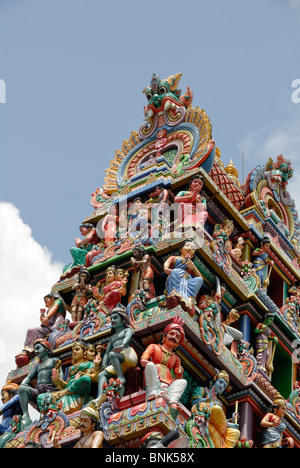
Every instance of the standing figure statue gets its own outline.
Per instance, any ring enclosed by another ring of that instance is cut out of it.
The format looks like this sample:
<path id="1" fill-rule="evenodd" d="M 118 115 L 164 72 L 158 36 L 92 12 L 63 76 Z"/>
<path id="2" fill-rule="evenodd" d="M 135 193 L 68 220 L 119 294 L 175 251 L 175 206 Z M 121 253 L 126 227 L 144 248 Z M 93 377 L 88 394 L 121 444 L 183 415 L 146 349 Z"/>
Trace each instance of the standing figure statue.
<path id="1" fill-rule="evenodd" d="M 72 290 L 75 290 L 75 295 L 72 301 L 71 306 L 71 310 L 72 322 L 80 322 L 83 318 L 84 308 L 88 301 L 88 295 L 92 293 L 92 286 L 88 283 L 90 278 L 90 274 L 87 269 L 83 268 L 78 275 L 78 281 L 73 285 Z"/>
<path id="2" fill-rule="evenodd" d="M 286 413 L 286 402 L 281 395 L 277 395 L 270 410 L 264 417 L 261 422 L 261 425 L 264 429 L 261 442 L 262 448 L 280 448 L 283 444 L 287 444 L 289 449 L 294 447 L 294 443 L 292 438 L 288 437 L 285 439 L 283 438 L 283 434 L 286 429 L 286 425 L 284 421 L 284 417 Z"/>
<path id="3" fill-rule="evenodd" d="M 112 245 L 117 238 L 118 226 L 118 206 L 114 203 L 109 209 L 108 213 L 104 218 L 102 222 L 102 229 L 105 234 L 104 235 L 104 245 L 108 247 Z"/>
<path id="4" fill-rule="evenodd" d="M 156 294 L 155 289 L 153 282 L 154 278 L 154 273 L 151 264 L 150 256 L 146 252 L 142 245 L 136 245 L 133 249 L 132 253 L 131 262 L 136 272 L 140 272 L 139 289 L 145 291 L 146 294 L 144 299 L 148 300 L 154 298 Z"/>
<path id="5" fill-rule="evenodd" d="M 278 340 L 277 336 L 270 336 L 272 332 L 270 326 L 274 320 L 274 315 L 270 312 L 266 312 L 264 322 L 260 323 L 256 326 L 255 333 L 257 334 L 256 347 L 256 358 L 258 369 L 260 369 L 264 372 L 269 376 L 273 373 L 273 361 L 275 350 Z"/>
<path id="6" fill-rule="evenodd" d="M 172 256 L 167 259 L 164 264 L 164 271 L 168 276 L 166 284 L 167 308 L 172 309 L 179 305 L 192 316 L 195 314 L 196 297 L 203 283 L 203 279 L 199 271 L 192 260 L 196 251 L 196 244 L 191 240 L 186 240 L 180 248 L 180 255 L 176 256 Z"/>
<path id="7" fill-rule="evenodd" d="M 30 418 L 28 408 L 30 402 L 36 409 L 38 406 L 38 396 L 46 392 L 48 393 L 56 390 L 56 386 L 52 381 L 52 370 L 60 364 L 60 361 L 52 355 L 52 349 L 47 340 L 39 339 L 34 342 L 34 352 L 39 361 L 29 374 L 22 382 L 18 390 L 20 403 L 23 414 L 21 422 L 21 430 L 23 430 L 32 423 Z M 35 388 L 29 385 L 36 379 Z"/>
<path id="8" fill-rule="evenodd" d="M 183 327 L 183 320 L 176 316 L 173 322 L 165 327 L 162 334 L 161 342 L 158 344 L 150 344 L 143 353 L 140 360 L 141 365 L 145 368 L 144 372 L 146 387 L 146 394 L 147 402 L 158 397 L 163 397 L 167 402 L 169 406 L 179 410 L 178 403 L 187 385 L 187 381 L 182 378 L 184 370 L 180 360 L 176 353 L 177 348 L 182 344 L 185 338 L 185 333 Z"/>
<path id="9" fill-rule="evenodd" d="M 229 375 L 224 371 L 220 371 L 214 379 L 210 383 L 210 387 L 199 387 L 195 388 L 192 400 L 193 405 L 197 404 L 197 411 L 205 413 L 210 412 L 208 424 L 209 435 L 214 444 L 215 448 L 234 448 L 240 436 L 240 432 L 237 422 L 238 417 L 237 413 L 233 413 L 231 420 L 227 420 L 224 412 L 222 408 L 222 403 L 217 398 L 222 395 L 229 385 Z"/>
<path id="10" fill-rule="evenodd" d="M 130 345 L 133 334 L 133 330 L 130 325 L 129 319 L 126 313 L 126 309 L 119 303 L 112 311 L 110 316 L 112 328 L 114 332 L 110 338 L 108 344 L 102 363 L 103 370 L 100 372 L 98 380 L 98 396 L 96 402 L 100 400 L 104 391 L 103 385 L 107 383 L 109 379 L 114 378 L 118 379 L 123 386 L 120 393 L 121 398 L 124 394 L 126 381 L 124 375 L 128 369 L 136 366 L 138 362 L 138 358 L 136 352 Z"/>
<path id="11" fill-rule="evenodd" d="M 252 253 L 253 258 L 252 263 L 253 268 L 255 272 L 259 278 L 260 282 L 260 288 L 266 289 L 269 284 L 269 279 L 272 269 L 274 265 L 274 261 L 271 260 L 268 253 L 268 248 L 270 245 L 270 240 L 268 236 L 264 236 L 260 243 L 260 247 L 256 248 Z M 270 267 L 268 270 L 268 265 Z"/>

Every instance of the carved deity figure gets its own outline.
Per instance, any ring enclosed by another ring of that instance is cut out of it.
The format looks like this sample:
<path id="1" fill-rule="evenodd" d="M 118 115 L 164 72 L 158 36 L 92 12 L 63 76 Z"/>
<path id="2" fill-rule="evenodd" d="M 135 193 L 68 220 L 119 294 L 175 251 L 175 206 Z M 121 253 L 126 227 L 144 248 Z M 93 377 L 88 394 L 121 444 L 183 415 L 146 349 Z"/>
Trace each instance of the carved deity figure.
<path id="1" fill-rule="evenodd" d="M 110 316 L 112 328 L 114 332 L 110 338 L 108 344 L 102 363 L 102 369 L 99 374 L 98 383 L 98 396 L 96 401 L 100 400 L 104 391 L 104 385 L 107 384 L 108 380 L 114 377 L 118 378 L 123 387 L 119 396 L 123 396 L 125 389 L 126 380 L 124 376 L 127 370 L 137 365 L 138 359 L 136 352 L 130 345 L 131 340 L 133 336 L 133 329 L 131 328 L 129 320 L 124 307 L 119 303 L 112 311 Z"/>
<path id="2" fill-rule="evenodd" d="M 293 439 L 289 437 L 284 438 L 284 432 L 286 429 L 286 424 L 284 421 L 284 417 L 286 413 L 286 402 L 281 395 L 277 395 L 271 407 L 269 412 L 265 415 L 261 422 L 261 425 L 264 429 L 261 444 L 262 448 L 278 448 L 287 443 L 288 448 L 293 448 L 294 444 Z"/>
<path id="3" fill-rule="evenodd" d="M 70 252 L 73 259 L 73 262 L 67 265 L 63 269 L 62 278 L 73 276 L 76 272 L 80 270 L 80 267 L 86 263 L 86 258 L 88 253 L 92 250 L 94 246 L 98 244 L 98 237 L 95 226 L 90 223 L 82 223 L 79 228 L 83 239 L 77 238 L 75 240 L 75 247 L 70 248 Z"/>
<path id="4" fill-rule="evenodd" d="M 144 373 L 146 385 L 146 394 L 147 402 L 161 396 L 167 401 L 168 405 L 178 411 L 178 403 L 187 385 L 187 381 L 182 378 L 184 370 L 180 360 L 176 353 L 177 348 L 182 344 L 185 338 L 185 333 L 183 327 L 183 322 L 180 318 L 175 318 L 172 323 L 166 326 L 163 331 L 160 344 L 150 344 L 141 356 L 140 363 L 145 368 Z"/>
<path id="5" fill-rule="evenodd" d="M 208 441 L 212 440 L 215 448 L 234 448 L 240 436 L 239 428 L 237 423 L 238 415 L 233 413 L 232 418 L 228 421 L 222 407 L 222 403 L 217 398 L 222 395 L 229 385 L 229 375 L 224 371 L 220 371 L 218 375 L 212 380 L 209 387 L 197 387 L 194 391 L 192 402 L 193 405 L 197 404 L 197 412 L 201 412 L 204 414 L 210 412 L 208 424 L 209 436 Z"/>
<path id="6" fill-rule="evenodd" d="M 114 265 L 107 268 L 106 273 L 106 282 L 104 287 L 102 291 L 99 291 L 100 283 L 99 283 L 94 287 L 92 288 L 93 292 L 94 298 L 99 301 L 99 308 L 108 316 L 118 303 L 121 303 L 121 298 L 126 295 L 127 287 L 127 275 L 125 271 L 122 276 L 120 269 L 118 271 Z"/>
<path id="7" fill-rule="evenodd" d="M 179 217 L 179 222 L 176 226 L 176 232 L 182 232 L 182 236 L 191 237 L 196 232 L 200 238 L 203 238 L 203 230 L 208 214 L 206 210 L 206 199 L 200 195 L 205 181 L 204 177 L 200 175 L 196 175 L 191 179 L 187 190 L 180 191 L 175 197 L 174 202 L 180 204 L 181 211 Z"/>
<path id="8" fill-rule="evenodd" d="M 29 415 L 28 408 L 29 403 L 36 408 L 38 407 L 38 397 L 42 394 L 56 390 L 56 386 L 52 381 L 52 372 L 55 367 L 59 366 L 60 361 L 52 355 L 52 349 L 49 343 L 44 339 L 37 339 L 34 344 L 34 352 L 39 361 L 28 375 L 22 382 L 18 389 L 19 397 L 23 415 L 21 422 L 21 428 L 22 430 L 32 423 Z M 36 378 L 35 388 L 31 385 Z M 61 377 L 62 373 L 60 373 Z"/>
<path id="9" fill-rule="evenodd" d="M 132 250 L 133 255 L 131 258 L 131 263 L 135 271 L 140 273 L 139 289 L 145 291 L 145 299 L 148 300 L 154 298 L 156 294 L 155 289 L 153 282 L 154 278 L 154 274 L 153 270 L 151 266 L 151 261 L 150 257 L 146 252 L 142 245 L 136 245 Z"/>
<path id="10" fill-rule="evenodd" d="M 113 244 L 117 237 L 118 227 L 118 223 L 119 219 L 118 214 L 118 207 L 116 204 L 112 204 L 110 208 L 108 213 L 104 218 L 102 222 L 102 229 L 104 233 L 104 241 L 106 246 L 109 246 Z"/>
<path id="11" fill-rule="evenodd" d="M 68 377 L 65 382 L 61 376 L 60 367 L 56 366 L 52 373 L 52 381 L 58 391 L 53 391 L 53 396 L 56 401 L 56 403 L 62 405 L 62 411 L 66 414 L 70 414 L 77 411 L 91 400 L 90 394 L 92 381 L 96 379 L 99 371 L 100 371 L 100 358 L 97 356 L 92 362 L 87 356 L 87 344 L 80 339 L 72 344 L 72 364 L 69 369 L 68 373 Z M 38 404 L 40 408 L 42 407 L 44 398 L 47 398 L 47 394 L 43 394 L 38 397 Z"/>
<path id="12" fill-rule="evenodd" d="M 274 264 L 274 262 L 270 259 L 268 251 L 268 247 L 270 246 L 270 240 L 268 236 L 264 236 L 261 241 L 259 247 L 255 249 L 252 253 L 252 258 L 253 256 L 252 262 L 253 268 L 260 281 L 260 287 L 265 289 L 269 283 L 269 277 Z M 271 268 L 268 270 L 269 264 Z"/>
<path id="13" fill-rule="evenodd" d="M 72 301 L 71 306 L 71 310 L 72 322 L 79 322 L 83 317 L 85 305 L 87 304 L 88 300 L 88 295 L 92 294 L 92 288 L 89 283 L 90 275 L 87 269 L 82 269 L 78 275 L 78 281 L 73 285 L 72 290 L 75 290 L 75 295 Z"/>
<path id="14" fill-rule="evenodd" d="M 256 357 L 258 369 L 260 369 L 264 372 L 269 376 L 273 373 L 273 361 L 276 345 L 279 339 L 275 336 L 271 336 L 272 331 L 270 327 L 274 320 L 274 314 L 269 312 L 265 314 L 265 320 L 256 326 L 255 333 L 257 334 L 256 345 Z"/>
<path id="15" fill-rule="evenodd" d="M 174 308 L 179 305 L 192 316 L 195 314 L 196 297 L 203 283 L 203 279 L 199 271 L 192 260 L 196 251 L 196 244 L 191 240 L 185 241 L 180 250 L 180 255 L 176 256 L 172 256 L 167 259 L 164 264 L 164 271 L 168 276 L 166 286 L 167 308 L 170 309 Z"/>
<path id="16" fill-rule="evenodd" d="M 3 404 L 0 408 L 0 416 L 2 416 L 2 421 L 0 424 L 0 436 L 2 436 L 6 431 L 10 431 L 10 427 L 12 420 L 13 416 L 19 415 L 23 414 L 20 404 L 18 391 L 19 385 L 13 383 L 7 382 L 3 387 L 1 391 L 1 399 Z"/>
<path id="17" fill-rule="evenodd" d="M 73 448 L 77 449 L 86 448 L 90 449 L 97 448 L 103 448 L 104 435 L 100 421 L 100 416 L 99 411 L 97 407 L 93 401 L 91 403 L 83 408 L 80 413 L 79 428 L 81 431 L 81 437 L 78 441 Z M 53 444 L 54 448 L 61 448 L 59 440 L 55 439 Z"/>
<path id="18" fill-rule="evenodd" d="M 65 319 L 66 313 L 66 309 L 63 301 L 61 297 L 56 293 L 50 293 L 44 297 L 45 306 L 47 307 L 47 312 L 44 308 L 40 310 L 41 313 L 40 318 L 41 324 L 39 327 L 28 329 L 27 332 L 24 345 L 24 349 L 22 353 L 31 356 L 33 352 L 33 345 L 35 341 L 39 339 L 43 339 L 49 336 L 54 330 L 58 330 L 63 323 Z"/>

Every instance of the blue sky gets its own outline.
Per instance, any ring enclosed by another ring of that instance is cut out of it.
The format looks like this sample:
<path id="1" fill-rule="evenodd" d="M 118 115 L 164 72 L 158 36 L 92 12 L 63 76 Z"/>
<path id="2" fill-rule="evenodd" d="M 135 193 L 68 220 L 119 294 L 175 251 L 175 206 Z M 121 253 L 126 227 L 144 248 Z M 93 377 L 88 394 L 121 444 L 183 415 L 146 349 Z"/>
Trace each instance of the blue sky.
<path id="1" fill-rule="evenodd" d="M 8 256 L 6 278 L 9 283 L 20 273 L 20 282 L 28 296 L 31 286 L 24 279 L 26 262 L 12 252 L 22 230 L 15 231 L 20 219 L 25 227 L 24 248 L 32 261 L 34 257 L 28 246 L 36 242 L 46 254 L 45 267 L 55 280 L 60 267 L 71 262 L 69 251 L 79 233 L 78 227 L 84 218 L 93 212 L 90 202 L 90 194 L 103 183 L 104 171 L 124 140 L 143 123 L 146 99 L 142 92 L 155 71 L 163 78 L 176 73 L 182 73 L 181 86 L 183 92 L 189 84 L 194 93 L 193 105 L 203 108 L 211 119 L 214 138 L 226 165 L 232 158 L 242 176 L 242 151 L 245 156 L 245 176 L 256 166 L 282 153 L 291 160 L 296 173 L 290 184 L 292 197 L 300 200 L 300 178 L 298 174 L 300 147 L 300 105 L 292 102 L 292 82 L 300 77 L 300 1 L 296 0 L 198 0 L 163 2 L 80 0 L 0 0 L 0 79 L 6 83 L 6 102 L 0 104 L 0 200 L 6 211 L 1 235 L 2 255 Z M 31 316 L 36 305 L 27 306 Z M 45 283 L 40 290 L 48 289 Z"/>

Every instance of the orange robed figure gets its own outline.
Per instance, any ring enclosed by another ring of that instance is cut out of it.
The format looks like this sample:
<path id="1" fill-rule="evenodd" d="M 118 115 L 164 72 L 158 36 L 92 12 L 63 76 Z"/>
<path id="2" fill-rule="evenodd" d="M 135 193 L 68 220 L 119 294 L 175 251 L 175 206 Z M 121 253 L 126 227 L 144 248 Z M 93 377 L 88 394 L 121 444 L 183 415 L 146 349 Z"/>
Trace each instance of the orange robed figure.
<path id="1" fill-rule="evenodd" d="M 187 383 L 182 377 L 184 371 L 179 358 L 175 353 L 177 348 L 184 341 L 185 333 L 182 325 L 183 321 L 177 316 L 169 326 L 164 328 L 160 344 L 150 344 L 142 355 L 140 362 L 145 369 L 144 373 L 146 386 L 146 397 L 148 401 L 158 397 L 162 397 L 167 401 L 169 405 L 178 408 L 178 403 L 186 387 Z M 171 372 L 174 371 L 175 379 Z"/>

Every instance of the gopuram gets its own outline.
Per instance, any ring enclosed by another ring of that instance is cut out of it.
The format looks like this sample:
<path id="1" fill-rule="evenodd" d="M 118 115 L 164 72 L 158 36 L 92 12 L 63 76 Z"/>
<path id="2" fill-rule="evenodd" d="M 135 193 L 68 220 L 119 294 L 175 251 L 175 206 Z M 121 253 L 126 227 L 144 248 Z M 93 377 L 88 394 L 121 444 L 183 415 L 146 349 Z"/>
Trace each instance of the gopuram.
<path id="1" fill-rule="evenodd" d="M 104 184 L 92 193 L 90 201 L 93 212 L 78 222 L 78 233 L 71 234 L 70 262 L 41 300 L 41 315 L 34 329 L 24 330 L 24 340 L 15 359 L 16 365 L 2 384 L 0 448 L 159 448 L 300 448 L 300 373 L 297 349 L 300 343 L 300 225 L 295 204 L 288 191 L 289 180 L 293 175 L 292 163 L 282 155 L 266 155 L 265 164 L 254 167 L 242 185 L 232 160 L 225 166 L 212 135 L 211 123 L 204 110 L 193 106 L 193 93 L 189 86 L 184 94 L 179 88 L 181 73 L 164 79 L 155 74 L 145 89 L 144 123 L 115 152 L 105 173 Z M 31 420 L 30 404 L 39 412 L 39 418 Z"/>

